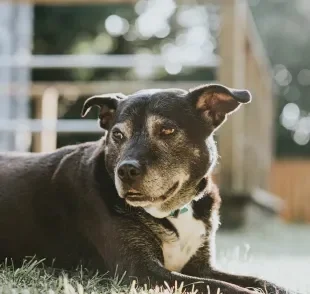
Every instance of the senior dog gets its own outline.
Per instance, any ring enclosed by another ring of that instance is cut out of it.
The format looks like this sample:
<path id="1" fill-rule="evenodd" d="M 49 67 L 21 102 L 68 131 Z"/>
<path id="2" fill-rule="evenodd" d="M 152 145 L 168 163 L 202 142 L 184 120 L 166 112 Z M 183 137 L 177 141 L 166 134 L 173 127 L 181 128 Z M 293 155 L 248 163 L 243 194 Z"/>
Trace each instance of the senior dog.
<path id="1" fill-rule="evenodd" d="M 82 112 L 83 117 L 94 106 L 99 108 L 100 126 L 108 132 L 99 141 L 64 147 L 50 153 L 33 154 L 5 153 L 0 155 L 0 259 L 11 258 L 16 262 L 20 261 L 26 256 L 35 256 L 54 260 L 58 267 L 69 268 L 81 262 L 86 267 L 112 272 L 117 268 L 121 272 L 126 272 L 126 282 L 136 279 L 139 284 L 161 285 L 165 281 L 173 286 L 176 281 L 194 285 L 199 292 L 217 293 L 219 288 L 222 294 L 252 293 L 253 288 L 259 288 L 268 293 L 287 293 L 284 289 L 259 278 L 235 275 L 218 271 L 214 266 L 215 246 L 215 234 L 219 224 L 218 215 L 220 200 L 218 189 L 211 179 L 211 174 L 218 158 L 217 149 L 213 137 L 214 132 L 226 121 L 227 117 L 242 105 L 251 102 L 251 94 L 246 90 L 233 89 L 217 84 L 208 84 L 187 91 L 179 89 L 150 89 L 137 92 L 128 96 L 118 93 L 95 96 L 85 102 Z"/>

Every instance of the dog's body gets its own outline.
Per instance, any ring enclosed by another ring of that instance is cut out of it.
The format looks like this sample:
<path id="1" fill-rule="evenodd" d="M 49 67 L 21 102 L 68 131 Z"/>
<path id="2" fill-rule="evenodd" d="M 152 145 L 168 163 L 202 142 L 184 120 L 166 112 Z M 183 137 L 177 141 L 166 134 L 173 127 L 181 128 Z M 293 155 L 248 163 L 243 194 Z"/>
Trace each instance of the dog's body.
<path id="1" fill-rule="evenodd" d="M 184 266 L 202 245 L 204 240 L 213 241 L 213 235 L 217 225 L 217 210 L 219 202 L 217 194 L 206 197 L 193 204 L 186 213 L 181 214 L 177 217 L 170 216 L 166 219 L 154 218 L 142 209 L 129 207 L 119 198 L 113 182 L 101 164 L 104 159 L 104 138 L 99 141 L 61 148 L 52 153 L 40 154 L 17 154 L 11 153 L 0 156 L 0 213 L 1 217 L 0 228 L 0 260 L 13 257 L 15 261 L 21 260 L 26 256 L 35 256 L 44 258 L 55 259 L 55 265 L 66 268 L 77 265 L 81 260 L 90 266 L 113 272 L 116 263 L 120 267 L 120 257 L 116 256 L 114 261 L 108 261 L 112 266 L 105 265 L 105 258 L 101 256 L 100 249 L 94 246 L 93 240 L 101 230 L 104 237 L 97 246 L 102 247 L 109 246 L 111 251 L 118 244 L 117 254 L 123 254 L 124 261 L 131 256 L 127 251 L 128 244 L 113 242 L 113 234 L 108 231 L 127 229 L 126 222 L 130 223 L 133 218 L 133 226 L 138 228 L 148 226 L 153 233 L 154 241 L 161 241 L 162 253 L 163 257 L 161 262 L 165 263 L 165 267 L 173 271 L 181 271 Z M 135 231 L 129 230 L 130 238 L 141 238 Z M 198 204 L 202 206 L 197 212 L 195 208 Z M 127 238 L 125 233 L 119 238 Z M 143 246 L 143 240 L 138 242 Z M 202 207 L 205 211 L 199 211 Z M 128 269 L 124 265 L 124 271 Z M 205 225 L 204 219 L 208 220 Z"/>
<path id="2" fill-rule="evenodd" d="M 194 286 L 200 290 L 207 292 L 207 284 L 213 294 L 219 287 L 222 293 L 253 293 L 246 287 L 256 287 L 283 294 L 284 290 L 268 282 L 251 277 L 235 276 L 217 271 L 214 267 L 214 241 L 218 223 L 218 212 L 220 201 L 217 188 L 212 182 L 210 175 L 217 159 L 216 147 L 212 137 L 213 133 L 225 120 L 227 115 L 237 109 L 241 103 L 250 102 L 249 92 L 229 89 L 217 84 L 196 89 L 189 92 L 175 89 L 142 91 L 128 97 L 118 94 L 90 98 L 85 104 L 83 115 L 94 105 L 100 106 L 100 122 L 102 127 L 108 130 L 107 136 L 96 142 L 65 147 L 51 153 L 41 154 L 4 154 L 0 156 L 0 260 L 10 257 L 17 261 L 27 255 L 55 259 L 56 265 L 68 268 L 82 261 L 85 266 L 115 273 L 116 267 L 120 273 L 126 271 L 127 280 L 135 278 L 141 284 L 151 282 L 151 284 L 167 282 L 173 285 L 175 280 L 186 283 L 201 282 Z"/>

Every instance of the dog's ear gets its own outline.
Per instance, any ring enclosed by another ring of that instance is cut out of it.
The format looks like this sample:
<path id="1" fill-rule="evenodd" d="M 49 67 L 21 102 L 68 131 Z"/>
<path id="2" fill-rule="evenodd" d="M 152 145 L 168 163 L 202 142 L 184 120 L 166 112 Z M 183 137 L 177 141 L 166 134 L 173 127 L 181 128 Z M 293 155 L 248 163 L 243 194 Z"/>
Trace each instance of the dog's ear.
<path id="1" fill-rule="evenodd" d="M 252 97 L 250 91 L 242 89 L 237 89 L 229 88 L 219 84 L 208 84 L 210 85 L 205 85 L 189 90 L 190 99 L 192 100 L 196 108 L 202 116 L 208 123 L 212 125 L 214 130 L 224 123 L 227 118 L 227 116 L 235 111 L 243 104 L 251 102 Z"/>
<path id="2" fill-rule="evenodd" d="M 109 93 L 111 94 L 96 95 L 91 97 L 86 100 L 83 106 L 81 114 L 82 117 L 85 117 L 90 110 L 93 106 L 97 106 L 100 109 L 99 112 L 100 127 L 104 129 L 109 129 L 112 119 L 120 101 L 127 98 L 128 97 L 121 93 Z"/>

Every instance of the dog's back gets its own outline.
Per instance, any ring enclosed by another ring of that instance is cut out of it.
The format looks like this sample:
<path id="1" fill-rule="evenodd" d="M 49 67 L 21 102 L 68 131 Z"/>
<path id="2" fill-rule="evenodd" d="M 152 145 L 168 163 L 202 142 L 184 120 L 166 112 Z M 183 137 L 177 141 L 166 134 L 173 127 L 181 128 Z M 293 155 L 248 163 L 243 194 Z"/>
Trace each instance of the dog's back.
<path id="1" fill-rule="evenodd" d="M 74 153 L 81 153 L 81 158 L 86 145 L 82 145 L 70 146 L 61 148 L 54 152 L 48 153 L 33 154 L 29 153 L 17 153 L 9 152 L 0 154 L 0 256 L 0 260 L 7 258 L 13 257 L 15 262 L 21 261 L 26 256 L 51 257 L 51 259 L 58 257 L 59 260 L 67 260 L 69 265 L 73 259 L 78 260 L 79 252 L 75 252 L 79 242 L 77 235 L 72 227 L 68 228 L 63 217 L 65 200 L 62 196 L 62 187 L 56 187 L 53 183 L 53 178 L 59 167 L 64 159 Z M 59 194 L 55 195 L 55 189 L 59 189 Z M 69 254 L 73 255 L 71 259 L 67 256 Z M 72 169 L 77 169 L 77 166 L 72 166 Z"/>

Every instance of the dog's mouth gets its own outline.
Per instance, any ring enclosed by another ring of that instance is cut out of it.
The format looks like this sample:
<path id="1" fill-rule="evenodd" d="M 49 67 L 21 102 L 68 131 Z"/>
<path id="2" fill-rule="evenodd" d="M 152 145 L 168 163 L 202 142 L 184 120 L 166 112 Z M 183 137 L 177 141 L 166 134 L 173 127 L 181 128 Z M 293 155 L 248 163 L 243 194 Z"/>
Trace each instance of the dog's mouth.
<path id="1" fill-rule="evenodd" d="M 138 191 L 133 189 L 128 190 L 128 191 L 124 196 L 126 202 L 134 206 L 146 206 L 165 201 L 169 197 L 174 194 L 179 185 L 179 182 L 176 182 L 164 195 L 157 197 L 152 197 L 144 195 Z"/>

